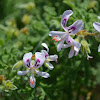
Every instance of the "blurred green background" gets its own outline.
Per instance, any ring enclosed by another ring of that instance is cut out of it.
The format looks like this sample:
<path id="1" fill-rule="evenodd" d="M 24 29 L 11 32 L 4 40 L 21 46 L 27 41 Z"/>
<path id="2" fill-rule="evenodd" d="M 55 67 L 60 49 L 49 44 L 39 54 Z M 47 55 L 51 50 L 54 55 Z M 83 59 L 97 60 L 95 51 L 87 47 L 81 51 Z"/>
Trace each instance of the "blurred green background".
<path id="1" fill-rule="evenodd" d="M 58 43 L 54 43 L 54 42 L 50 36 L 48 35 L 50 31 L 64 31 L 62 28 L 60 23 L 62 14 L 66 10 L 72 9 L 74 13 L 69 19 L 67 26 L 71 25 L 71 24 L 77 20 L 83 20 L 84 24 L 85 24 L 84 29 L 91 33 L 96 33 L 96 31 L 93 27 L 93 22 L 98 21 L 96 22 L 100 22 L 100 20 L 96 17 L 100 15 L 100 0 L 0 0 L 0 75 L 5 78 L 4 79 L 0 78 L 0 100 L 100 100 L 100 53 L 97 52 L 98 46 L 100 42 L 100 37 L 98 40 L 98 36 L 86 36 L 85 38 L 88 43 L 90 46 L 91 54 L 89 55 L 93 56 L 93 59 L 87 60 L 86 54 L 81 49 L 79 55 L 70 59 L 69 60 L 68 55 L 70 48 L 66 49 L 63 49 L 58 53 L 56 48 Z M 18 76 L 17 73 L 18 70 L 23 70 L 26 68 L 24 67 L 14 71 L 12 71 L 13 64 L 14 65 L 17 61 L 22 60 L 24 54 L 28 52 L 32 52 L 34 53 L 43 49 L 41 45 L 42 42 L 48 43 L 47 44 L 50 49 L 50 54 L 56 54 L 59 56 L 57 65 L 54 61 L 52 64 L 53 64 L 55 68 L 54 69 L 50 71 L 44 66 L 41 70 L 46 71 L 50 74 L 50 76 L 47 80 L 41 77 L 36 76 L 36 86 L 33 90 L 29 84 L 29 75 L 22 76 Z M 5 91 L 2 80 L 9 80 L 18 88 L 14 90 L 9 88 Z"/>

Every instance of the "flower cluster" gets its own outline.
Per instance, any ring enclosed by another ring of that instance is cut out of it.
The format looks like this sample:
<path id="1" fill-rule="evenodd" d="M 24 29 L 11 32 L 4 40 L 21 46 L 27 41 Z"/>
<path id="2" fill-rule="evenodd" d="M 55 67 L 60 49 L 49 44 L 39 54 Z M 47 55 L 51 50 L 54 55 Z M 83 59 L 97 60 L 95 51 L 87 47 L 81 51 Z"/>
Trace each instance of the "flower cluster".
<path id="1" fill-rule="evenodd" d="M 84 27 L 84 22 L 82 20 L 78 20 L 71 25 L 72 26 L 66 27 L 67 22 L 69 18 L 73 13 L 72 10 L 66 10 L 63 14 L 61 20 L 61 24 L 62 28 L 66 31 L 65 32 L 57 31 L 50 31 L 49 36 L 53 37 L 53 41 L 54 39 L 56 43 L 58 40 L 59 42 L 57 46 L 57 51 L 59 52 L 61 49 L 71 47 L 71 49 L 69 53 L 68 57 L 71 58 L 74 56 L 78 56 L 76 55 L 78 54 L 81 47 L 83 47 L 86 52 L 87 56 L 87 59 L 94 58 L 91 56 L 89 56 L 90 51 L 88 42 L 86 41 L 84 37 L 87 35 L 94 35 L 94 33 L 89 33 L 86 31 L 81 29 L 85 28 Z M 57 62 L 57 60 L 58 56 L 56 55 L 49 55 L 49 49 L 47 45 L 45 44 L 47 43 L 42 43 L 41 45 L 47 50 L 41 50 L 41 52 L 37 52 L 34 54 L 31 53 L 33 52 L 26 53 L 23 57 L 23 61 L 20 61 L 13 66 L 13 69 L 17 69 L 18 68 L 22 65 L 24 64 L 27 69 L 26 71 L 18 71 L 17 74 L 20 75 L 26 75 L 28 73 L 32 74 L 30 76 L 30 86 L 34 89 L 36 81 L 34 75 L 35 73 L 42 77 L 47 78 L 49 77 L 49 74 L 47 72 L 43 72 L 39 71 L 39 69 L 44 63 L 51 71 L 54 68 L 52 64 L 49 62 L 53 61 Z M 95 29 L 99 32 L 100 32 L 100 23 L 96 22 L 94 22 L 93 25 Z M 99 53 L 100 51 L 100 46 L 99 44 L 98 51 Z M 80 38 L 82 38 L 81 41 L 80 43 Z M 78 38 L 73 38 L 76 37 Z"/>
<path id="2" fill-rule="evenodd" d="M 61 20 L 61 25 L 65 31 L 66 32 L 54 31 L 50 31 L 49 36 L 52 36 L 54 38 L 52 39 L 56 41 L 54 42 L 60 41 L 57 47 L 57 51 L 59 52 L 62 48 L 66 48 L 71 47 L 71 49 L 69 53 L 69 58 L 73 57 L 74 53 L 76 57 L 76 55 L 77 55 L 81 46 L 81 44 L 72 38 L 72 35 L 74 35 L 80 31 L 84 28 L 84 24 L 82 20 L 78 20 L 71 25 L 72 26 L 66 27 L 67 22 L 69 18 L 73 13 L 72 10 L 66 10 L 63 14 Z M 64 44 L 65 41 L 67 44 Z"/>
<path id="3" fill-rule="evenodd" d="M 18 71 L 17 74 L 20 75 L 25 75 L 29 73 L 31 74 L 30 77 L 30 85 L 33 89 L 35 86 L 36 81 L 34 75 L 35 73 L 39 75 L 40 76 L 45 77 L 43 78 L 48 78 L 49 76 L 50 75 L 46 72 L 43 72 L 39 71 L 39 68 L 45 63 L 46 63 L 49 69 L 52 70 L 54 68 L 52 64 L 51 65 L 50 61 L 57 61 L 58 56 L 56 55 L 50 55 L 49 57 L 48 51 L 49 53 L 49 49 L 48 46 L 44 43 L 41 44 L 48 50 L 41 50 L 41 52 L 36 52 L 35 54 L 31 54 L 33 53 L 31 52 L 24 54 L 23 59 L 23 63 L 21 63 L 25 65 L 24 66 L 28 69 L 25 71 Z M 13 66 L 13 69 L 16 69 L 16 65 L 18 68 L 18 63 L 20 67 L 20 63 L 21 62 L 17 63 Z"/>

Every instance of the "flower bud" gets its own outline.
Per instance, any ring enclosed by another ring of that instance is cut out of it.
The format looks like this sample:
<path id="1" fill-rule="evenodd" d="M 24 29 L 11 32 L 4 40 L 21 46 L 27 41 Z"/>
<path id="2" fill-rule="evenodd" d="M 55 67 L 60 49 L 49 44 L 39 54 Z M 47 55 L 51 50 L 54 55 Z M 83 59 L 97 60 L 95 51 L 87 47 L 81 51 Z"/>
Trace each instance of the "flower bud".
<path id="1" fill-rule="evenodd" d="M 83 52 L 86 51 L 86 53 L 91 53 L 88 42 L 84 39 L 81 41 L 81 45 L 84 50 L 83 51 Z"/>

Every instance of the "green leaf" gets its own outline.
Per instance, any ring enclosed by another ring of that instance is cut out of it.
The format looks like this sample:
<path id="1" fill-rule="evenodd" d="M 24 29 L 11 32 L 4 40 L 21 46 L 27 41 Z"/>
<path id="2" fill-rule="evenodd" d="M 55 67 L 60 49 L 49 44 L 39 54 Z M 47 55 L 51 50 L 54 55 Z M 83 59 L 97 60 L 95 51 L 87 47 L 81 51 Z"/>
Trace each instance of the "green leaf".
<path id="1" fill-rule="evenodd" d="M 0 41 L 0 45 L 4 45 L 4 42 L 1 38 Z"/>
<path id="2" fill-rule="evenodd" d="M 8 81 L 5 81 L 5 91 L 8 92 L 10 92 L 7 90 L 14 90 L 18 88 L 14 85 L 13 84 L 10 80 L 6 80 Z"/>

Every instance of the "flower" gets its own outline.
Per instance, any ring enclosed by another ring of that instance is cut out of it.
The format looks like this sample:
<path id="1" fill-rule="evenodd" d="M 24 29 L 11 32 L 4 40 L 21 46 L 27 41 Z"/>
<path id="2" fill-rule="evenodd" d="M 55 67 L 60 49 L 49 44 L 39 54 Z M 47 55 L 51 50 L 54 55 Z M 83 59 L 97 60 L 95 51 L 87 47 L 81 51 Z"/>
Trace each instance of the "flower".
<path id="1" fill-rule="evenodd" d="M 55 67 L 49 62 L 52 61 L 56 61 L 57 63 L 57 60 L 58 56 L 56 55 L 50 55 L 48 54 L 49 50 L 49 49 L 46 43 L 42 43 L 41 45 L 47 49 L 45 50 L 41 50 L 45 57 L 45 63 L 47 67 L 51 70 Z"/>
<path id="2" fill-rule="evenodd" d="M 69 18 L 73 13 L 72 10 L 66 10 L 63 14 L 61 20 L 61 25 L 65 31 L 66 32 L 56 31 L 50 31 L 49 36 L 52 36 L 54 38 L 52 39 L 56 41 L 54 42 L 60 41 L 57 47 L 57 49 L 58 53 L 61 49 L 62 48 L 66 48 L 72 46 L 73 49 L 73 47 L 75 48 L 70 51 L 72 51 L 72 55 L 70 52 L 71 56 L 68 56 L 71 58 L 74 53 L 73 51 L 79 52 L 80 44 L 80 43 L 74 40 L 70 35 L 74 35 L 83 29 L 84 25 L 83 21 L 82 20 L 78 20 L 71 25 L 72 26 L 66 27 L 67 22 Z M 67 45 L 65 46 L 64 42 L 66 41 Z"/>
<path id="3" fill-rule="evenodd" d="M 94 22 L 93 25 L 95 29 L 99 32 L 100 32 L 100 23 L 96 22 Z M 98 51 L 99 53 L 100 51 L 100 46 L 99 44 Z M 100 19 L 100 16 L 97 17 Z"/>
<path id="4" fill-rule="evenodd" d="M 30 72 L 31 73 L 30 80 L 30 85 L 33 89 L 35 87 L 35 83 L 36 81 L 34 76 L 34 72 L 35 73 L 45 78 L 48 78 L 49 76 L 49 74 L 45 72 L 42 72 L 38 70 L 37 69 L 41 67 L 43 64 L 45 60 L 45 57 L 43 53 L 37 52 L 36 51 L 35 55 L 31 55 L 33 54 L 30 52 L 28 53 L 26 53 L 23 58 L 23 61 L 26 68 L 28 68 L 28 70 L 24 71 L 18 71 L 17 74 L 20 75 L 25 75 Z"/>
<path id="5" fill-rule="evenodd" d="M 65 44 L 61 47 L 63 48 L 67 48 L 71 46 L 72 46 L 68 56 L 70 58 L 72 58 L 74 55 L 74 53 L 76 57 L 80 49 L 81 45 L 80 43 L 76 41 L 71 37 L 70 38 L 69 36 L 68 41 L 71 41 L 67 44 Z"/>
<path id="6" fill-rule="evenodd" d="M 98 52 L 100 52 L 100 43 L 98 47 Z"/>

